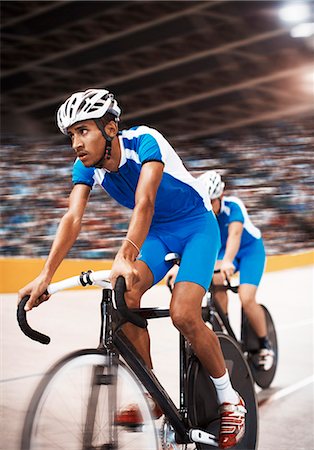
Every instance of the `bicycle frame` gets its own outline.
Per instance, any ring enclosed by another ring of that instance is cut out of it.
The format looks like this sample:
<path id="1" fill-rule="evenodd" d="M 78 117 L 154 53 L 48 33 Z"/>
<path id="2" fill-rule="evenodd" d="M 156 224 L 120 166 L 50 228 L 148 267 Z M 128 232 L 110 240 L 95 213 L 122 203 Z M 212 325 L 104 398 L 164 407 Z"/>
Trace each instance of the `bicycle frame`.
<path id="1" fill-rule="evenodd" d="M 136 375 L 143 385 L 157 402 L 164 412 L 175 431 L 177 442 L 182 444 L 191 442 L 188 435 L 187 425 L 181 417 L 176 407 L 167 393 L 154 374 L 146 366 L 143 360 L 125 334 L 122 329 L 122 325 L 127 321 L 123 319 L 115 324 L 112 318 L 117 311 L 114 309 L 112 301 L 112 291 L 109 289 L 104 289 L 101 305 L 101 315 L 102 319 L 100 343 L 104 350 L 110 354 L 114 353 L 116 349 Z M 141 315 L 147 319 L 167 317 L 170 316 L 169 309 L 160 310 L 153 308 L 147 308 L 132 311 L 137 314 Z M 186 366 L 180 363 L 180 410 L 187 407 L 183 403 L 185 397 L 183 388 L 186 375 Z M 185 361 L 184 348 L 184 338 L 180 337 L 180 361 Z"/>

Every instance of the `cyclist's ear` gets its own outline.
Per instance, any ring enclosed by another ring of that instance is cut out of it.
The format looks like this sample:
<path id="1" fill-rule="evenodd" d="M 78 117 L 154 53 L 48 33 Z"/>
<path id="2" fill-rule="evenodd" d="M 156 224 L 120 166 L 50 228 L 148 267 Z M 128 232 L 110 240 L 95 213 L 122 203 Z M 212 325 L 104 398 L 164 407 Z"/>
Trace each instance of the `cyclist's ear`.
<path id="1" fill-rule="evenodd" d="M 118 127 L 117 123 L 113 120 L 112 120 L 108 122 L 104 125 L 104 130 L 107 135 L 111 138 L 113 138 L 117 135 L 118 131 Z"/>

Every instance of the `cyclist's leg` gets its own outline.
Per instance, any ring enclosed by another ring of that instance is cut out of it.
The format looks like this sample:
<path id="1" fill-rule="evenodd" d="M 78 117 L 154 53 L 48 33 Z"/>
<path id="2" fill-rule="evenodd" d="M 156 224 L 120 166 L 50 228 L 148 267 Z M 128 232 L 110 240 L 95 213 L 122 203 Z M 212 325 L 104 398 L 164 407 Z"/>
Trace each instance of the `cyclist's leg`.
<path id="1" fill-rule="evenodd" d="M 208 371 L 210 375 L 217 378 L 223 376 L 225 372 L 225 365 L 219 342 L 214 332 L 207 327 L 202 319 L 201 310 L 201 305 L 202 299 L 209 286 L 212 276 L 220 243 L 219 229 L 216 220 L 213 215 L 208 214 L 204 218 L 195 220 L 185 225 L 185 244 L 181 256 L 181 261 L 179 270 L 176 279 L 170 306 L 170 312 L 173 323 L 179 330 L 190 342 L 196 354 Z"/>
<path id="2" fill-rule="evenodd" d="M 257 303 L 256 297 L 258 286 L 264 271 L 265 263 L 265 252 L 262 239 L 258 239 L 254 244 L 244 251 L 240 258 L 240 277 L 239 296 L 242 304 L 243 310 L 247 318 L 259 341 L 259 348 L 257 361 L 256 363 L 260 369 L 268 370 L 272 367 L 274 360 L 274 352 L 269 341 L 265 310 L 261 305 Z"/>
<path id="3" fill-rule="evenodd" d="M 205 291 L 201 286 L 195 283 L 187 282 L 178 282 L 175 285 L 171 301 L 170 310 L 172 320 L 175 326 L 189 341 L 192 345 L 194 351 L 213 377 L 219 377 L 224 375 L 225 371 L 225 367 L 223 358 L 217 337 L 206 325 L 202 319 L 201 312 L 201 304 Z"/>
<path id="4" fill-rule="evenodd" d="M 193 224 L 194 233 L 186 240 L 176 281 L 172 296 L 170 310 L 173 323 L 190 342 L 194 351 L 203 365 L 207 370 L 215 386 L 219 402 L 222 406 L 221 413 L 220 444 L 221 448 L 229 448 L 243 436 L 245 407 L 238 394 L 232 387 L 217 335 L 205 325 L 201 315 L 201 304 L 204 294 L 208 288 L 214 268 L 216 256 L 218 252 L 219 239 L 217 223 L 212 221 L 208 216 L 208 222 L 199 224 L 199 221 Z M 235 421 L 236 426 L 231 429 L 226 426 L 226 415 L 230 415 L 225 408 L 232 409 L 230 420 Z"/>
<path id="5" fill-rule="evenodd" d="M 219 405 L 220 403 L 220 423 L 219 442 L 221 448 L 228 448 L 234 445 L 241 440 L 244 434 L 245 424 L 245 415 L 246 411 L 244 402 L 237 392 L 232 387 L 217 335 L 205 325 L 200 313 L 202 296 L 204 295 L 204 291 L 202 287 L 196 284 L 187 282 L 178 282 L 175 286 L 171 303 L 171 316 L 175 326 L 180 330 L 191 343 L 192 347 L 215 386 Z M 230 428 L 230 422 L 234 423 L 235 426 Z"/>
<path id="6" fill-rule="evenodd" d="M 248 283 L 246 284 L 241 284 L 238 291 L 239 295 L 242 305 L 244 311 L 252 327 L 259 338 L 264 338 L 267 334 L 266 321 L 264 311 L 262 307 L 258 304 L 256 300 L 257 286 Z"/>
<path id="7" fill-rule="evenodd" d="M 195 352 L 204 365 L 212 376 L 217 377 L 223 376 L 225 372 L 225 366 L 222 353 L 216 335 L 207 327 L 202 319 L 201 310 L 201 303 L 205 293 L 209 286 L 212 276 L 220 242 L 218 226 L 213 215 L 208 215 L 202 220 L 197 220 L 185 225 L 185 244 L 181 256 L 181 261 L 174 288 L 171 300 L 170 309 L 171 318 L 176 328 L 190 341 Z M 208 349 L 210 347 L 210 356 Z"/>
<path id="8" fill-rule="evenodd" d="M 240 252 L 239 257 L 240 283 L 238 292 L 244 311 L 252 327 L 260 339 L 267 336 L 266 320 L 263 308 L 256 302 L 256 295 L 258 287 L 264 271 L 266 257 L 262 239 L 257 240 L 251 245 Z"/>

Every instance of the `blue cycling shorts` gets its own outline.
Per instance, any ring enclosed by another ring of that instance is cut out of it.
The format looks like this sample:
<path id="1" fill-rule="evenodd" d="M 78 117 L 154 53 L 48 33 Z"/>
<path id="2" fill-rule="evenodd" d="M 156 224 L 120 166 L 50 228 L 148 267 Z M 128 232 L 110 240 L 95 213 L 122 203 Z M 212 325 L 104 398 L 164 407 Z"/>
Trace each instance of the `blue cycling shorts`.
<path id="1" fill-rule="evenodd" d="M 182 219 L 171 223 L 154 225 L 152 226 L 146 239 L 142 247 L 138 259 L 146 263 L 153 274 L 154 278 L 154 284 L 158 283 L 166 274 L 172 266 L 172 264 L 164 261 L 165 255 L 171 252 L 177 252 L 181 257 L 181 261 L 176 280 L 176 282 L 184 281 L 191 282 L 201 285 L 206 290 L 208 289 L 211 281 L 216 260 L 221 243 L 219 229 L 217 221 L 212 211 L 210 211 L 195 217 Z"/>
<path id="2" fill-rule="evenodd" d="M 265 267 L 266 256 L 263 241 L 261 238 L 255 240 L 251 243 L 241 249 L 236 256 L 233 262 L 235 266 L 235 272 L 239 271 L 240 275 L 240 285 L 245 284 L 250 284 L 258 286 L 261 280 Z M 219 251 L 218 260 L 222 260 L 224 256 L 225 252 L 225 248 L 223 248 Z"/>

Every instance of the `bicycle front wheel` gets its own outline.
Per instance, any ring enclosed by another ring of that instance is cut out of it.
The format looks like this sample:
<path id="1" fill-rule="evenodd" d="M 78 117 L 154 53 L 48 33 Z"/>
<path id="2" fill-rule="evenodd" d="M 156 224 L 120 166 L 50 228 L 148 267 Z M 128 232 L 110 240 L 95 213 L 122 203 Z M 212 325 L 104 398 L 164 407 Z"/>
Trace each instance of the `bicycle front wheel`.
<path id="1" fill-rule="evenodd" d="M 148 404 L 141 385 L 129 368 L 122 362 L 117 360 L 113 364 L 109 357 L 96 350 L 88 349 L 73 353 L 63 359 L 50 369 L 41 382 L 35 392 L 26 415 L 22 436 L 21 450 L 95 450 L 116 449 L 157 450 L 157 435 Z M 114 422 L 116 412 L 130 404 L 137 404 L 142 418 L 141 425 L 135 428 L 116 426 Z"/>

